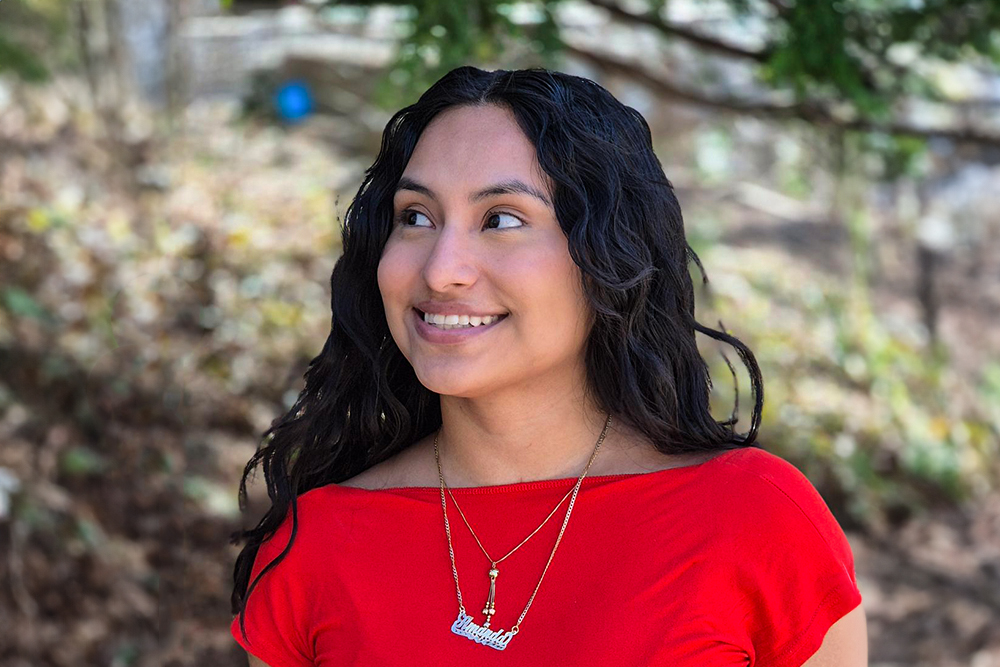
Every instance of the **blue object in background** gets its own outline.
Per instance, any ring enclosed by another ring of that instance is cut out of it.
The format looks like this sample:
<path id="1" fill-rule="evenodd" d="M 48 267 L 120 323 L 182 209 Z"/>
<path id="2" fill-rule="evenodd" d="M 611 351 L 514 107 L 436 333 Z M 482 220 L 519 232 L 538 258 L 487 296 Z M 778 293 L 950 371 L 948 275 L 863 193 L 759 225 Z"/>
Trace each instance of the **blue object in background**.
<path id="1" fill-rule="evenodd" d="M 310 115 L 313 109 L 313 99 L 312 94 L 308 86 L 304 81 L 294 80 L 282 84 L 275 93 L 274 102 L 277 113 L 284 120 L 288 122 L 297 122 Z"/>

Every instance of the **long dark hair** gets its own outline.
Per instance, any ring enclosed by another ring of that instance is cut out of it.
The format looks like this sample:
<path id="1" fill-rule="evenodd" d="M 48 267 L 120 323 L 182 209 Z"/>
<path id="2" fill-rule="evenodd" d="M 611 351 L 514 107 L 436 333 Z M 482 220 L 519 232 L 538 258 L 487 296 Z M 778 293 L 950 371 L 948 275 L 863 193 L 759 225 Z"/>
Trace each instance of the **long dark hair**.
<path id="1" fill-rule="evenodd" d="M 414 103 L 393 114 L 384 131 L 379 152 L 345 214 L 342 253 L 331 275 L 332 329 L 321 352 L 309 364 L 303 389 L 294 405 L 263 434 L 260 447 L 246 466 L 239 488 L 240 507 L 246 508 L 246 479 L 261 462 L 272 507 L 254 529 L 234 532 L 233 543 L 248 539 L 235 563 L 232 612 L 241 614 L 257 580 L 286 556 L 298 530 L 296 497 L 310 489 L 343 481 L 384 460 L 441 427 L 439 396 L 423 387 L 390 335 L 377 282 L 377 266 L 392 228 L 394 190 L 423 130 L 437 114 L 450 107 L 492 104 L 509 110 L 535 148 L 538 163 L 554 184 L 554 208 L 574 261 L 580 268 L 594 322 L 586 347 L 587 392 L 599 408 L 641 432 L 664 453 L 704 452 L 752 446 L 756 438 L 763 401 L 762 379 L 753 353 L 737 338 L 695 321 L 695 294 L 687 263 L 694 260 L 708 285 L 700 260 L 686 241 L 680 206 L 652 146 L 650 129 L 643 117 L 591 80 L 541 68 L 487 71 L 466 65 L 448 72 Z M 735 433 L 737 405 L 728 421 L 716 421 L 710 413 L 711 378 L 696 345 L 695 331 L 732 345 L 748 368 L 755 403 L 747 435 Z M 292 507 L 292 534 L 283 552 L 248 586 L 258 546 L 275 532 Z"/>

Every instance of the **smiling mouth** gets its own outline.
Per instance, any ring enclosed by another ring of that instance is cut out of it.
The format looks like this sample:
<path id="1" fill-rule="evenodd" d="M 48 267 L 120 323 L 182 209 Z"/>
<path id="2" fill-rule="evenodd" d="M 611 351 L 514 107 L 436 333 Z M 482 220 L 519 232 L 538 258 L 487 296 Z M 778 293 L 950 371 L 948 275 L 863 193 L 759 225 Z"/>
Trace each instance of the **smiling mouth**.
<path id="1" fill-rule="evenodd" d="M 445 323 L 438 321 L 430 321 L 426 313 L 414 307 L 414 310 L 419 318 L 426 324 L 440 330 L 452 330 L 456 329 L 467 330 L 489 327 L 501 321 L 507 317 L 509 313 L 498 315 L 488 316 L 484 318 L 479 317 L 461 318 L 467 320 L 463 325 L 461 320 L 457 323 Z"/>

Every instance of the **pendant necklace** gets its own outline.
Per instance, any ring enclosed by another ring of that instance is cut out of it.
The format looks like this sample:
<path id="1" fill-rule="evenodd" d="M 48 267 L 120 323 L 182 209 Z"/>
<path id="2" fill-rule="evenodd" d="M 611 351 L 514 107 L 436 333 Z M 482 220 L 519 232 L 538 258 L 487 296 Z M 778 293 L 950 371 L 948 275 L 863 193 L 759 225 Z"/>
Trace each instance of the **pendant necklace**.
<path id="1" fill-rule="evenodd" d="M 458 616 L 451 627 L 452 632 L 483 645 L 499 650 L 504 650 L 511 640 L 520 630 L 520 625 L 532 603 L 561 540 L 574 506 L 578 491 L 597 454 L 613 419 L 609 413 L 594 450 L 583 472 L 572 489 L 564 496 L 541 524 L 505 556 L 496 561 L 488 554 L 463 513 L 450 489 L 445 483 L 442 471 L 438 446 L 438 436 L 440 431 L 435 435 L 434 448 L 439 475 L 442 506 L 446 533 L 459 606 Z M 541 576 L 523 611 L 509 631 L 490 629 L 492 618 L 496 611 L 495 602 L 496 582 L 499 572 L 498 565 L 524 544 L 544 526 L 567 497 L 571 498 L 560 531 Z M 481 626 L 466 612 L 459 583 L 446 505 L 445 493 L 446 489 L 468 528 L 491 564 L 488 574 L 490 581 L 490 588 L 483 611 L 486 619 Z"/>

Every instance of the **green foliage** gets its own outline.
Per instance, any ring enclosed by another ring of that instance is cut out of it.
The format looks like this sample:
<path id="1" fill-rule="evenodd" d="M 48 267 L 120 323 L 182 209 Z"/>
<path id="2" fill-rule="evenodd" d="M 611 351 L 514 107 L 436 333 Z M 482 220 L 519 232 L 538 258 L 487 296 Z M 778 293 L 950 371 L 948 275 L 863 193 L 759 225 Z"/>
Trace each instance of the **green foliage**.
<path id="1" fill-rule="evenodd" d="M 52 317 L 46 309 L 27 291 L 16 286 L 2 288 L 0 292 L 0 303 L 15 316 L 32 318 L 43 321 L 51 321 Z"/>
<path id="2" fill-rule="evenodd" d="M 73 3 L 68 0 L 4 0 L 0 6 L 0 74 L 11 73 L 23 80 L 33 84 L 49 79 L 52 64 L 66 64 L 66 40 L 70 25 L 70 11 Z"/>
<path id="3" fill-rule="evenodd" d="M 75 446 L 62 453 L 60 460 L 60 469 L 67 476 L 86 476 L 101 473 L 108 469 L 108 462 L 101 456 L 86 446 Z"/>
<path id="4" fill-rule="evenodd" d="M 49 74 L 48 69 L 42 64 L 40 60 L 27 49 L 11 41 L 4 34 L 0 32 L 0 72 L 10 71 L 17 75 L 24 80 L 30 82 L 40 82 L 48 79 Z"/>
<path id="5" fill-rule="evenodd" d="M 1000 63 L 1000 4 L 992 0 L 919 0 L 796 0 L 779 4 L 751 3 L 747 0 L 727 0 L 734 16 L 765 20 L 769 37 L 761 52 L 764 62 L 760 75 L 765 82 L 792 90 L 800 100 L 840 100 L 850 102 L 863 117 L 886 118 L 892 101 L 901 94 L 937 95 L 934 86 L 893 57 L 893 48 L 910 47 L 924 58 L 957 61 L 978 55 Z M 510 21 L 515 4 L 496 0 L 424 0 L 405 2 L 390 3 L 410 8 L 399 69 L 408 73 L 412 81 L 433 81 L 438 74 L 462 63 L 495 61 L 520 41 L 529 41 L 543 55 L 553 55 L 562 46 L 552 15 L 566 0 L 539 0 L 517 3 L 517 11 L 535 16 L 531 21 Z M 667 0 L 648 1 L 648 16 L 663 18 Z"/>
<path id="6" fill-rule="evenodd" d="M 545 1 L 520 3 L 498 2 L 494 0 L 425 0 L 418 2 L 356 2 L 364 6 L 391 4 L 407 7 L 409 11 L 397 58 L 380 79 L 376 87 L 376 102 L 386 108 L 397 108 L 405 101 L 414 101 L 419 94 L 445 73 L 460 65 L 473 65 L 486 68 L 501 66 L 510 61 L 524 61 L 519 66 L 554 65 L 556 55 L 564 48 L 553 13 L 558 2 Z M 514 12 L 530 18 L 515 20 Z"/>
<path id="7" fill-rule="evenodd" d="M 1000 42 L 995 38 L 1000 22 L 1000 3 L 990 0 L 971 2 L 956 0 L 931 0 L 924 2 L 857 0 L 797 0 L 781 11 L 775 21 L 778 36 L 768 48 L 770 57 L 762 73 L 765 80 L 776 86 L 786 86 L 795 92 L 799 100 L 840 99 L 851 102 L 862 116 L 883 119 L 889 115 L 891 103 L 901 94 L 920 94 L 930 97 L 940 97 L 930 82 L 891 57 L 893 48 L 907 47 L 924 58 L 956 61 L 981 55 L 1000 63 Z"/>
<path id="8" fill-rule="evenodd" d="M 852 100 L 861 112 L 867 115 L 883 116 L 887 110 L 888 98 L 881 94 L 862 61 L 859 53 L 851 49 L 852 42 L 863 35 L 864 29 L 854 12 L 848 14 L 845 10 L 845 2 L 831 2 L 827 0 L 798 0 L 785 12 L 776 27 L 780 38 L 771 45 L 770 57 L 763 72 L 764 79 L 774 85 L 790 86 L 800 101 L 811 98 L 833 98 L 839 96 Z"/>
<path id="9" fill-rule="evenodd" d="M 870 155 L 876 156 L 881 167 L 881 179 L 888 181 L 893 181 L 905 177 L 916 177 L 921 175 L 921 170 L 925 165 L 923 159 L 926 154 L 926 141 L 919 138 L 904 136 L 899 136 L 877 131 L 858 133 L 856 139 L 861 152 Z"/>
<path id="10" fill-rule="evenodd" d="M 762 83 L 789 92 L 808 109 L 820 104 L 853 118 L 879 124 L 891 120 L 898 100 L 907 95 L 941 101 L 946 98 L 934 81 L 908 61 L 915 59 L 951 62 L 976 58 L 1000 64 L 1000 3 L 992 0 L 787 0 L 781 3 L 752 3 L 747 0 L 726 0 L 735 20 L 761 20 L 766 26 L 766 42 L 758 52 L 757 75 Z M 414 99 L 444 72 L 463 64 L 491 67 L 525 66 L 517 60 L 527 54 L 529 63 L 553 67 L 564 47 L 553 14 L 567 0 L 538 0 L 516 3 L 493 0 L 420 0 L 407 2 L 396 0 L 393 4 L 410 8 L 397 60 L 380 80 L 376 102 L 390 110 Z M 925 149 L 924 139 L 891 136 L 881 131 L 861 139 L 883 161 L 887 180 L 913 173 Z M 650 0 L 645 17 L 666 22 L 667 0 Z M 629 12 L 638 11 L 619 2 Z"/>
<path id="11" fill-rule="evenodd" d="M 997 38 L 997 28 L 1000 23 L 1000 4 L 992 0 L 926 0 L 922 2 L 890 2 L 878 18 L 888 27 L 882 31 L 882 45 L 906 42 L 917 44 L 924 55 L 952 61 L 968 58 L 976 52 L 996 62 L 1000 62 L 1000 42 Z"/>
<path id="12" fill-rule="evenodd" d="M 716 298 L 711 309 L 727 314 L 727 322 L 740 322 L 736 334 L 755 351 L 764 378 L 766 394 L 762 428 L 768 435 L 767 447 L 801 465 L 810 478 L 838 487 L 850 513 L 861 523 L 879 522 L 886 511 L 896 507 L 912 513 L 941 500 L 958 501 L 969 498 L 978 487 L 997 483 L 990 466 L 999 454 L 1000 413 L 991 415 L 981 408 L 994 404 L 1000 392 L 1000 367 L 985 370 L 975 409 L 957 410 L 954 399 L 963 381 L 954 371 L 943 349 L 929 347 L 920 331 L 897 322 L 888 325 L 876 315 L 864 289 L 845 290 L 841 281 L 827 278 L 803 265 L 783 263 L 780 272 L 773 269 L 781 260 L 757 249 L 740 250 L 717 246 L 702 255 L 703 263 L 716 267 L 711 276 Z M 721 416 L 733 409 L 728 369 L 712 354 L 704 354 L 712 363 L 714 414 Z M 741 415 L 749 400 L 748 392 L 740 394 Z"/>

